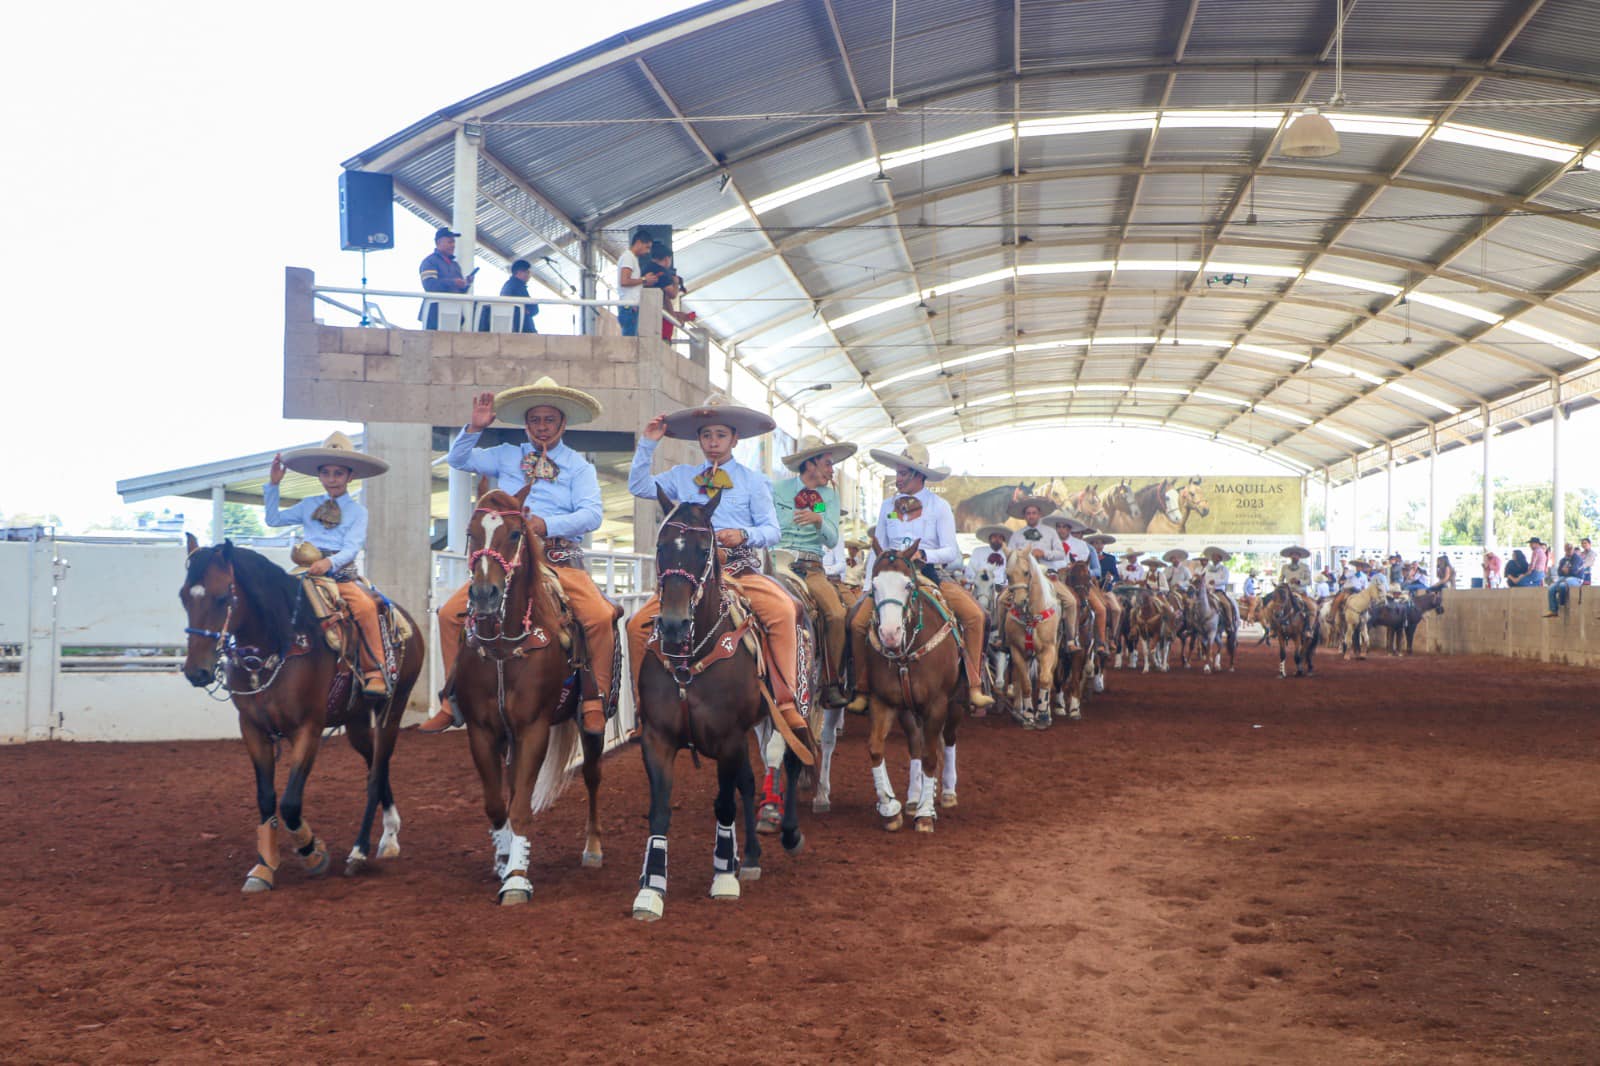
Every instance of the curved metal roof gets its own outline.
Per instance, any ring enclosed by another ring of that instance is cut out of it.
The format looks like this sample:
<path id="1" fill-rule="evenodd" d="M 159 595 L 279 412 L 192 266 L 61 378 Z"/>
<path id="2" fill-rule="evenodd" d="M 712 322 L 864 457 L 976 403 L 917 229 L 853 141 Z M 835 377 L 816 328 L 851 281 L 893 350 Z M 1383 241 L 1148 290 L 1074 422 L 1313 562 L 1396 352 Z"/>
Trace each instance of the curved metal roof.
<path id="1" fill-rule="evenodd" d="M 346 167 L 394 172 L 400 201 L 429 219 L 448 217 L 454 128 L 467 120 L 483 125 L 479 243 L 501 258 L 552 248 L 574 262 L 586 235 L 614 252 L 637 223 L 671 223 L 700 319 L 754 371 L 789 386 L 833 381 L 805 410 L 834 431 L 871 444 L 905 437 L 931 443 L 1025 422 L 1164 425 L 1246 447 L 1302 468 L 1329 468 L 1442 422 L 1466 428 L 1480 405 L 1513 401 L 1561 376 L 1595 380 L 1584 369 L 1600 352 L 1600 6 L 1584 0 L 1346 0 L 1341 152 L 1323 160 L 1289 160 L 1276 147 L 1297 106 L 1332 96 L 1335 6 L 1327 0 L 904 0 L 722 0 L 639 28 L 442 110 L 346 162 Z"/>

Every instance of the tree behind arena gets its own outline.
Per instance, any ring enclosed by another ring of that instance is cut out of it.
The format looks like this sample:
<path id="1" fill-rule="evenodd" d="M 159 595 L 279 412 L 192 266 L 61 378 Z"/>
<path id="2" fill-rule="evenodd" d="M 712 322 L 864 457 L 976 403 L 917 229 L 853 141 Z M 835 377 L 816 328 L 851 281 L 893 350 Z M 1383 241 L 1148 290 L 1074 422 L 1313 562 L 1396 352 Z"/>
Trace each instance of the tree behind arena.
<path id="1" fill-rule="evenodd" d="M 249 505 L 235 502 L 226 502 L 224 506 L 224 532 L 229 537 L 260 537 L 266 535 L 266 530 L 257 509 Z"/>
<path id="2" fill-rule="evenodd" d="M 1525 545 L 1530 537 L 1538 536 L 1548 542 L 1554 540 L 1557 551 L 1568 542 L 1576 544 L 1582 536 L 1592 536 L 1600 525 L 1600 494 L 1587 490 L 1566 493 L 1565 534 L 1559 537 L 1551 537 L 1553 490 L 1551 484 L 1507 485 L 1501 479 L 1496 479 L 1494 504 L 1495 514 L 1494 545 Z M 1482 543 L 1482 495 L 1480 491 L 1459 497 L 1441 524 L 1441 541 L 1448 545 L 1477 545 Z"/>

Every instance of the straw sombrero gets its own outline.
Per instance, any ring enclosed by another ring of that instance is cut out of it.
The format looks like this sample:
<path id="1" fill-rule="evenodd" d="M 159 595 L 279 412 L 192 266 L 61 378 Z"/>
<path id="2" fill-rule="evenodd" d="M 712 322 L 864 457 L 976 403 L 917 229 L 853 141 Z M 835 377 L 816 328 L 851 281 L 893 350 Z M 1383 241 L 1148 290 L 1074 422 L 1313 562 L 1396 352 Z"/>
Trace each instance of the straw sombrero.
<path id="1" fill-rule="evenodd" d="M 866 541 L 859 538 L 848 538 L 845 543 L 846 548 L 861 551 L 869 550 L 870 546 Z"/>
<path id="2" fill-rule="evenodd" d="M 1112 535 L 1103 533 L 1095 533 L 1083 538 L 1087 543 L 1098 548 L 1103 548 L 1108 545 L 1116 542 L 1116 537 Z"/>
<path id="3" fill-rule="evenodd" d="M 1037 507 L 1043 516 L 1056 510 L 1056 502 L 1046 497 L 1034 495 L 1024 497 L 1010 504 L 1007 509 L 1008 515 L 1013 518 L 1023 519 L 1026 508 L 1030 506 Z"/>
<path id="4" fill-rule="evenodd" d="M 1148 569 L 1158 569 L 1166 567 L 1166 563 L 1159 559 L 1151 557 L 1141 561 L 1141 565 Z"/>
<path id="5" fill-rule="evenodd" d="M 1216 546 L 1206 546 L 1200 554 L 1214 561 L 1226 561 L 1232 558 L 1231 553 Z"/>
<path id="6" fill-rule="evenodd" d="M 1013 531 L 1007 526 L 995 524 L 991 524 L 980 527 L 975 534 L 981 543 L 987 545 L 991 536 L 998 535 L 1009 539 Z"/>
<path id="7" fill-rule="evenodd" d="M 337 431 L 328 436 L 321 447 L 299 448 L 283 454 L 283 463 L 288 469 L 297 473 L 316 476 L 321 466 L 336 465 L 350 468 L 353 480 L 377 476 L 388 470 L 388 464 L 383 460 L 358 451 L 348 436 Z"/>
<path id="8" fill-rule="evenodd" d="M 1136 560 L 1141 553 L 1140 549 L 1134 548 L 1130 548 L 1123 553 L 1121 557 L 1123 558 Z"/>
<path id="9" fill-rule="evenodd" d="M 1290 558 L 1308 558 L 1310 554 L 1309 550 L 1303 547 L 1296 545 L 1292 545 L 1281 550 L 1280 555 Z"/>
<path id="10" fill-rule="evenodd" d="M 881 449 L 871 449 L 869 453 L 872 459 L 893 469 L 908 468 L 921 474 L 927 481 L 934 482 L 943 480 L 951 474 L 947 467 L 935 467 L 931 465 L 926 447 L 919 444 L 909 444 L 903 454 Z"/>
<path id="11" fill-rule="evenodd" d="M 1186 550 L 1179 548 L 1174 548 L 1163 554 L 1162 559 L 1169 563 L 1176 564 L 1187 560 L 1189 556 Z"/>
<path id="12" fill-rule="evenodd" d="M 494 408 L 497 419 L 510 425 L 524 426 L 527 411 L 536 406 L 550 406 L 562 411 L 569 426 L 593 422 L 603 410 L 600 402 L 589 393 L 560 385 L 547 374 L 531 385 L 517 387 L 499 392 L 494 399 Z"/>
<path id="13" fill-rule="evenodd" d="M 782 457 L 781 461 L 789 470 L 798 471 L 803 464 L 811 459 L 824 454 L 830 454 L 835 463 L 841 462 L 853 455 L 858 449 L 857 445 L 845 442 L 830 444 L 815 436 L 808 436 L 802 439 L 796 452 Z"/>
<path id="14" fill-rule="evenodd" d="M 703 405 L 674 412 L 666 416 L 666 435 L 674 439 L 697 440 L 701 429 L 709 425 L 721 425 L 729 427 L 741 438 L 747 439 L 767 433 L 775 429 L 775 422 L 770 416 L 752 409 L 734 404 L 724 396 L 714 394 Z"/>
<path id="15" fill-rule="evenodd" d="M 1081 538 L 1096 533 L 1095 528 L 1087 525 L 1077 518 L 1062 511 L 1058 511 L 1045 517 L 1043 521 L 1058 529 L 1062 526 L 1066 526 L 1071 534 Z"/>

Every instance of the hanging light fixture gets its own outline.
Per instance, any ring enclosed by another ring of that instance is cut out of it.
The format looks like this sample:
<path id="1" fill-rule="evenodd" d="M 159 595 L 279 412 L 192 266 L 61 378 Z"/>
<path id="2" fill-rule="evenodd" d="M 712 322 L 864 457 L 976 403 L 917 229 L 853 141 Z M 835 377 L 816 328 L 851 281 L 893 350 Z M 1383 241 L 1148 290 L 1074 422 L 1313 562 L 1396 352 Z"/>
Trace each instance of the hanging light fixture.
<path id="1" fill-rule="evenodd" d="M 1337 154 L 1341 147 L 1340 139 L 1333 125 L 1317 106 L 1305 107 L 1293 120 L 1284 134 L 1281 145 L 1281 154 L 1293 158 L 1323 158 Z M 1342 107 L 1346 104 L 1342 82 L 1342 37 L 1344 25 L 1345 0 L 1334 0 L 1336 9 L 1335 42 L 1335 90 L 1327 106 L 1330 110 Z"/>

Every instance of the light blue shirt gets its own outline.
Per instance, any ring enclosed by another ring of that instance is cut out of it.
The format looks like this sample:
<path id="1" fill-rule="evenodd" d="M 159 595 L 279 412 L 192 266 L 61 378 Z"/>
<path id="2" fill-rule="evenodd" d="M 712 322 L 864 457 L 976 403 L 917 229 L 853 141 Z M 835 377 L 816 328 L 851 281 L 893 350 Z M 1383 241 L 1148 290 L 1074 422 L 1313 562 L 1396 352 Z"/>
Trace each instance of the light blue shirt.
<path id="1" fill-rule="evenodd" d="M 318 548 L 336 571 L 354 562 L 365 543 L 368 525 L 368 511 L 347 493 L 337 498 L 340 515 L 340 524 L 330 529 L 312 518 L 313 513 L 331 497 L 324 492 L 306 498 L 287 510 L 279 511 L 280 487 L 269 482 L 263 488 L 265 524 L 272 527 L 301 525 L 303 539 Z"/>
<path id="2" fill-rule="evenodd" d="M 559 470 L 554 481 L 537 480 L 526 498 L 526 508 L 545 522 L 548 536 L 579 540 L 600 527 L 603 517 L 602 499 L 595 468 L 582 454 L 561 441 L 546 454 Z M 534 450 L 532 443 L 506 444 L 480 449 L 476 445 L 482 434 L 463 428 L 456 437 L 447 456 L 448 465 L 455 469 L 494 478 L 497 489 L 514 495 L 527 483 L 522 467 L 523 459 Z"/>
<path id="3" fill-rule="evenodd" d="M 721 490 L 721 499 L 712 517 L 712 525 L 715 530 L 740 529 L 747 535 L 747 546 L 754 548 L 776 547 L 780 539 L 780 530 L 773 501 L 771 483 L 763 476 L 731 459 L 721 467 L 733 482 L 731 488 Z M 678 465 L 658 475 L 652 475 L 651 468 L 659 442 L 640 437 L 630 470 L 629 489 L 636 497 L 655 500 L 658 486 L 673 502 L 706 503 L 707 499 L 693 480 L 710 465 L 706 463 Z"/>

